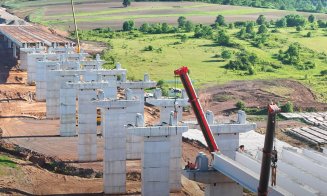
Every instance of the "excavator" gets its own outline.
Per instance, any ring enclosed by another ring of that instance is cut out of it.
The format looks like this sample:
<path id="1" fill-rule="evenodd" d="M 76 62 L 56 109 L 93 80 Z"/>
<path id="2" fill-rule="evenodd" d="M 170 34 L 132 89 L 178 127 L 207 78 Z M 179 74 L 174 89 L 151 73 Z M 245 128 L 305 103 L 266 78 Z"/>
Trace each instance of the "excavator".
<path id="1" fill-rule="evenodd" d="M 277 105 L 273 104 L 268 104 L 268 118 L 267 125 L 262 161 L 260 179 L 258 189 L 258 196 L 266 196 L 268 193 L 268 187 L 270 170 L 272 159 L 275 160 L 272 162 L 277 162 L 277 151 L 274 149 L 273 151 L 273 144 L 274 136 L 276 121 L 276 115 L 280 110 Z M 187 94 L 189 98 L 189 101 L 193 109 L 199 125 L 203 134 L 207 144 L 210 152 L 219 152 L 219 149 L 216 143 L 209 125 L 205 116 L 202 108 L 195 91 L 190 78 L 188 74 L 189 72 L 189 68 L 184 66 L 174 71 L 175 76 L 179 76 L 181 80 Z M 196 169 L 196 162 L 195 164 L 188 162 L 186 169 Z"/>

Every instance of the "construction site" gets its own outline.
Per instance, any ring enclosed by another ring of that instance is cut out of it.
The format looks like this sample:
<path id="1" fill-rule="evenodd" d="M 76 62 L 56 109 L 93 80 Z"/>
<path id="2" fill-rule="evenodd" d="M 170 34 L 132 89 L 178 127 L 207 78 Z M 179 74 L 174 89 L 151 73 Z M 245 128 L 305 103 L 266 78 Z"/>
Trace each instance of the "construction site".
<path id="1" fill-rule="evenodd" d="M 235 110 L 227 115 L 223 115 L 223 111 L 233 107 L 225 103 L 214 103 L 211 97 L 222 92 L 223 87 L 210 91 L 211 86 L 205 91 L 195 90 L 191 80 L 193 73 L 186 65 L 171 71 L 171 75 L 183 88 L 172 96 L 164 96 L 157 84 L 145 70 L 143 80 L 133 81 L 128 79 L 129 70 L 125 69 L 123 64 L 116 62 L 113 69 L 103 69 L 104 61 L 99 54 L 86 52 L 77 41 L 67 38 L 39 25 L 29 23 L 8 13 L 3 8 L 0 15 L 7 20 L 0 27 L 0 151 L 13 159 L 10 160 L 23 167 L 19 170 L 12 169 L 0 172 L 0 195 L 142 195 L 147 196 L 158 195 L 204 195 L 208 196 L 223 195 L 233 196 L 244 195 L 327 195 L 327 115 L 327 104 L 317 102 L 306 87 L 299 87 L 299 103 L 314 104 L 320 110 L 315 112 L 285 113 L 269 99 L 269 95 L 262 92 L 260 102 L 266 105 L 267 112 L 265 121 L 248 120 L 245 110 Z M 255 85 L 250 81 L 225 85 L 224 91 L 243 93 L 241 97 L 248 93 L 251 98 L 257 96 L 251 89 Z M 274 82 L 286 84 L 290 81 L 278 80 Z M 287 136 L 281 134 L 281 130 L 288 132 Z M 294 81 L 291 86 L 300 85 Z"/>

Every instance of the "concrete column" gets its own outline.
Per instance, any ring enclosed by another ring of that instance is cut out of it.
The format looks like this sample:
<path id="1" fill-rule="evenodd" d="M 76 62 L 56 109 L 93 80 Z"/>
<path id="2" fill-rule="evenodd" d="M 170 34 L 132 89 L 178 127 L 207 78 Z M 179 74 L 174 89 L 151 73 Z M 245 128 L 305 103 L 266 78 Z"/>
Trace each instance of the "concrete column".
<path id="1" fill-rule="evenodd" d="M 134 125 L 135 123 L 135 117 L 137 113 L 141 113 L 143 116 L 144 112 L 144 90 L 140 89 L 134 89 L 131 93 L 133 94 L 129 96 L 136 96 L 138 100 L 140 100 L 141 101 L 137 104 L 128 107 L 126 115 L 129 117 L 127 118 L 126 119 L 126 124 L 130 124 Z M 127 137 L 126 143 L 127 153 L 127 159 L 141 159 L 143 137 L 128 134 Z M 127 94 L 126 92 L 127 88 L 125 91 L 126 95 Z"/>
<path id="2" fill-rule="evenodd" d="M 159 126 L 157 127 L 142 127 L 128 128 L 128 133 L 144 137 L 144 149 L 141 160 L 142 160 L 142 195 L 169 195 L 170 189 L 170 167 L 172 159 L 171 158 L 171 146 L 172 148 L 171 137 L 173 136 L 180 135 L 184 132 L 187 131 L 187 127 L 171 126 Z"/>
<path id="3" fill-rule="evenodd" d="M 76 134 L 76 92 L 74 88 L 72 88 L 65 83 L 61 83 L 60 94 L 60 136 L 75 136 Z M 66 76 L 65 80 L 67 80 L 70 82 L 74 82 L 78 81 L 79 77 L 79 75 L 73 75 L 71 76 Z"/>
<path id="4" fill-rule="evenodd" d="M 119 82 L 118 85 L 119 86 L 126 89 L 128 88 L 132 89 L 133 95 L 134 96 L 141 101 L 139 105 L 132 106 L 128 111 L 129 115 L 134 116 L 137 114 L 135 113 L 140 113 L 144 116 L 144 89 L 152 87 L 155 87 L 156 83 L 157 82 L 151 81 L 150 82 L 149 77 L 146 73 L 144 76 L 144 80 L 139 82 Z M 140 159 L 142 144 L 142 138 L 135 135 L 129 135 L 128 133 L 127 138 L 127 159 Z M 126 123 L 130 124 L 134 124 L 134 120 L 136 118 L 131 118 L 134 119 L 129 121 Z M 121 65 L 120 64 L 116 64 L 116 69 L 119 70 Z"/>
<path id="5" fill-rule="evenodd" d="M 126 193 L 126 128 L 124 127 L 125 115 L 125 109 L 121 108 L 121 109 L 108 108 L 104 109 L 105 123 L 105 144 L 104 167 L 104 172 L 103 176 L 104 180 L 104 193 L 109 194 Z"/>
<path id="6" fill-rule="evenodd" d="M 13 57 L 16 58 L 17 58 L 17 49 L 16 44 L 13 43 Z"/>
<path id="7" fill-rule="evenodd" d="M 97 130 L 96 118 L 97 118 L 96 106 L 93 104 L 91 104 L 91 100 L 96 98 L 96 89 L 80 89 L 78 96 L 78 157 L 79 161 L 93 161 L 97 160 L 97 145 L 96 140 L 97 134 L 96 130 Z"/>
<path id="8" fill-rule="evenodd" d="M 163 196 L 168 196 L 170 188 L 169 187 L 169 176 L 170 172 L 169 170 L 170 160 L 170 145 L 171 145 L 169 137 L 148 137 L 150 138 L 144 137 L 144 153 L 142 157 L 142 174 L 141 172 L 142 180 L 142 195 L 146 196 L 150 195 Z"/>
<path id="9" fill-rule="evenodd" d="M 54 70 L 59 69 L 60 65 L 58 61 L 41 61 L 37 62 L 36 82 L 36 100 L 39 101 L 45 101 L 46 99 L 47 79 L 48 81 L 47 73 L 48 75 L 49 70 Z"/>
<path id="10" fill-rule="evenodd" d="M 126 121 L 126 107 L 136 104 L 139 101 L 131 100 L 101 100 L 99 101 L 95 101 L 94 104 L 101 108 L 104 113 L 105 120 L 104 127 L 105 148 L 104 151 L 104 170 L 103 174 L 104 182 L 104 194 L 120 194 L 126 192 L 126 127 L 124 126 Z"/>
<path id="11" fill-rule="evenodd" d="M 59 118 L 60 111 L 59 104 L 59 97 L 60 95 L 59 91 L 60 87 L 59 76 L 59 72 L 57 71 L 51 70 L 53 71 L 49 71 L 47 75 L 47 88 L 48 86 L 46 93 L 46 114 L 47 118 L 53 119 L 55 118 Z"/>
<path id="12" fill-rule="evenodd" d="M 12 48 L 12 43 L 10 39 L 8 39 L 8 48 Z"/>
<path id="13" fill-rule="evenodd" d="M 183 107 L 189 104 L 186 99 L 161 99 L 161 91 L 156 90 L 154 94 L 156 99 L 148 99 L 147 102 L 153 105 L 160 107 L 160 118 L 161 124 L 172 124 L 177 125 L 178 121 L 182 120 L 182 111 Z M 171 146 L 170 155 L 170 169 L 169 173 L 170 185 L 170 192 L 176 192 L 181 191 L 181 165 L 180 161 L 182 154 L 181 145 L 182 147 L 182 135 L 177 134 L 170 137 Z M 175 108 L 177 110 L 177 114 L 174 113 Z"/>
<path id="14" fill-rule="evenodd" d="M 46 54 L 38 53 L 30 53 L 32 54 L 27 54 L 27 83 L 29 84 L 33 84 L 35 82 L 36 76 L 36 65 L 37 61 L 40 61 L 44 59 L 44 55 Z"/>

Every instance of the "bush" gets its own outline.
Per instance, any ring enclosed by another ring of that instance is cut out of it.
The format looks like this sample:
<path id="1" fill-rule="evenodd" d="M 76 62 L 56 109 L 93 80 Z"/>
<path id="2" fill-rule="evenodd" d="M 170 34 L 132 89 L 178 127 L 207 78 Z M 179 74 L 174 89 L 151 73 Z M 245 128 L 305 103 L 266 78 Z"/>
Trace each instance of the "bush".
<path id="1" fill-rule="evenodd" d="M 307 37 L 312 37 L 312 33 L 310 32 L 308 32 L 306 36 Z"/>
<path id="2" fill-rule="evenodd" d="M 296 29 L 297 33 L 298 32 L 302 31 L 302 27 L 301 26 L 297 26 Z"/>
<path id="3" fill-rule="evenodd" d="M 186 24 L 186 18 L 184 16 L 180 16 L 178 19 L 178 27 L 180 28 L 184 28 Z"/>
<path id="4" fill-rule="evenodd" d="M 320 73 L 320 75 L 325 76 L 327 75 L 327 70 L 322 70 Z"/>
<path id="5" fill-rule="evenodd" d="M 181 37 L 181 42 L 184 43 L 187 41 L 188 37 L 186 34 L 183 34 Z"/>
<path id="6" fill-rule="evenodd" d="M 232 52 L 228 50 L 223 50 L 221 54 L 221 57 L 224 59 L 230 59 L 232 55 Z"/>
<path id="7" fill-rule="evenodd" d="M 255 74 L 253 65 L 254 66 L 258 61 L 258 58 L 256 54 L 252 53 L 243 52 L 239 53 L 238 52 L 236 60 L 232 61 L 232 60 L 227 64 L 225 66 L 226 69 L 238 70 L 247 71 L 251 75 Z"/>
<path id="8" fill-rule="evenodd" d="M 286 18 L 282 18 L 282 19 L 276 21 L 275 27 L 276 26 L 278 28 L 283 28 L 287 26 L 287 22 Z"/>
<path id="9" fill-rule="evenodd" d="M 292 14 L 290 15 L 285 16 L 286 22 L 288 27 L 301 26 L 305 26 L 306 20 L 303 16 L 299 15 Z"/>
<path id="10" fill-rule="evenodd" d="M 282 111 L 283 112 L 290 113 L 294 112 L 294 107 L 292 102 L 287 102 L 286 104 L 281 107 Z"/>
<path id="11" fill-rule="evenodd" d="M 206 37 L 206 38 L 210 37 L 210 39 L 213 33 L 212 28 L 209 26 L 201 25 L 197 25 L 195 28 L 194 33 L 194 37 L 197 38 L 201 38 Z"/>
<path id="12" fill-rule="evenodd" d="M 125 21 L 123 24 L 123 31 L 130 31 L 134 29 L 134 21 L 132 20 L 128 20 L 130 21 Z"/>
<path id="13" fill-rule="evenodd" d="M 230 37 L 229 36 L 226 32 L 225 30 L 219 30 L 217 35 L 216 40 L 217 44 L 221 46 L 229 46 L 231 45 L 230 41 Z"/>
<path id="14" fill-rule="evenodd" d="M 263 24 L 262 26 L 261 24 L 258 30 L 258 34 L 264 34 L 268 32 L 268 27 L 267 29 L 266 25 Z"/>
<path id="15" fill-rule="evenodd" d="M 147 46 L 142 50 L 147 51 L 153 51 L 154 49 L 155 48 L 151 45 Z"/>
<path id="16" fill-rule="evenodd" d="M 256 21 L 257 24 L 259 25 L 263 25 L 266 21 L 266 19 L 264 15 L 260 15 Z"/>
<path id="17" fill-rule="evenodd" d="M 241 101 L 239 101 L 235 104 L 236 108 L 240 110 L 244 110 L 245 108 L 245 103 L 244 102 L 240 100 Z"/>

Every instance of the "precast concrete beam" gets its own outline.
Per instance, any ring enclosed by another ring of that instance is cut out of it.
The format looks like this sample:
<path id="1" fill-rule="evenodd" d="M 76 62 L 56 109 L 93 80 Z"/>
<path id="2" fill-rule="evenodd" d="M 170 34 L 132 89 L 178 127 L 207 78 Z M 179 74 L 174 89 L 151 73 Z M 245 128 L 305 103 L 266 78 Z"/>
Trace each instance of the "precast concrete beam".
<path id="1" fill-rule="evenodd" d="M 238 183 L 245 188 L 253 192 L 257 193 L 257 190 L 259 182 L 259 174 L 256 173 L 237 162 L 221 154 L 215 153 L 213 153 L 214 157 L 213 164 L 213 168 L 220 172 L 226 176 L 232 179 L 236 182 Z M 290 193 L 283 189 L 277 186 L 275 187 L 270 187 L 268 191 L 269 192 L 271 196 L 274 195 L 290 195 Z"/>
<path id="2" fill-rule="evenodd" d="M 256 124 L 254 123 L 249 123 L 247 124 L 216 124 L 210 125 L 211 130 L 213 134 L 229 134 L 242 133 L 250 131 L 256 129 Z"/>
<path id="3" fill-rule="evenodd" d="M 327 165 L 327 158 L 326 154 L 310 150 L 306 149 L 303 149 L 303 155 L 318 162 L 322 164 Z"/>
<path id="4" fill-rule="evenodd" d="M 142 89 L 151 88 L 156 86 L 156 82 L 152 81 L 144 82 L 145 81 L 134 82 L 128 81 L 126 82 L 118 82 L 118 86 L 122 88 L 138 89 Z"/>
<path id="5" fill-rule="evenodd" d="M 314 162 L 308 158 L 300 154 L 293 150 L 284 148 L 282 152 L 282 160 L 297 167 L 307 171 L 311 173 L 316 177 L 324 179 L 327 175 L 327 169 L 326 165 L 322 165 L 316 162 Z"/>
<path id="6" fill-rule="evenodd" d="M 235 182 L 218 171 L 211 168 L 210 169 L 206 171 L 192 170 L 188 170 L 186 169 L 182 170 L 182 174 L 187 178 L 190 180 L 197 182 L 199 182 L 205 184 L 225 183 L 229 182 L 227 183 Z"/>
<path id="7" fill-rule="evenodd" d="M 154 126 L 152 127 L 135 127 L 129 128 L 127 129 L 129 134 L 146 137 L 154 137 L 169 136 L 182 134 L 182 133 L 187 131 L 189 127 L 185 126 Z"/>
<path id="8" fill-rule="evenodd" d="M 281 164 L 283 165 L 283 163 L 280 162 L 282 161 L 278 161 L 277 174 L 276 180 L 278 184 L 278 186 L 293 194 L 294 195 L 305 196 L 310 195 L 314 195 L 318 194 L 318 191 L 311 188 L 310 188 L 301 182 L 297 179 L 295 180 L 289 177 L 288 172 L 288 171 L 283 170 L 280 168 Z M 260 174 L 261 165 L 259 161 L 255 160 L 252 158 L 243 153 L 238 152 L 237 151 L 235 160 L 244 166 L 248 168 L 254 172 Z"/>

